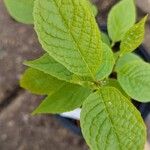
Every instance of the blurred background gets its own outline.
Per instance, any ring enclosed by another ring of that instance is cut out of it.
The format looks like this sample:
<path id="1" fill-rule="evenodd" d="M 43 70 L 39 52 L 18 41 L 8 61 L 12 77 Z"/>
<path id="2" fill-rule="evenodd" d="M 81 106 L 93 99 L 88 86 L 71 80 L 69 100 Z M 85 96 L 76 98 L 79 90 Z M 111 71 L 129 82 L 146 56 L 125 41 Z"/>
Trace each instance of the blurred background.
<path id="1" fill-rule="evenodd" d="M 63 126 L 58 119 L 54 116 L 50 115 L 36 116 L 32 116 L 31 113 L 41 100 L 41 96 L 36 96 L 29 93 L 20 88 L 18 80 L 25 69 L 23 62 L 25 60 L 36 58 L 42 53 L 42 49 L 37 40 L 37 38 L 32 25 L 25 25 L 17 22 L 11 18 L 7 12 L 3 2 L 3 0 L 0 0 L 0 150 L 88 150 L 88 149 L 82 137 L 72 132 Z M 110 10 L 111 6 L 115 4 L 118 0 L 93 0 L 93 1 L 99 9 L 99 13 L 97 17 L 97 21 L 101 23 L 102 25 L 106 24 L 106 20 L 109 9 Z M 138 13 L 138 20 L 144 16 L 145 14 L 150 13 L 150 0 L 136 0 L 137 9 Z M 146 25 L 146 32 L 144 44 L 150 55 L 150 15 Z M 150 143 L 150 114 L 146 119 L 146 124 L 148 128 L 148 140 Z M 146 150 L 150 150 L 149 148 Z"/>

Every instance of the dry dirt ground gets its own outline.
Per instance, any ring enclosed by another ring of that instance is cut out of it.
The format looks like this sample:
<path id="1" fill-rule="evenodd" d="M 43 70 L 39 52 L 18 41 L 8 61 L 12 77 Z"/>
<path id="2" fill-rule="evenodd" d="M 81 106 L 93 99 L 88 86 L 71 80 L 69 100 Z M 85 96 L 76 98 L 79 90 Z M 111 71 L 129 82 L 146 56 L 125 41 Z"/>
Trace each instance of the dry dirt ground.
<path id="1" fill-rule="evenodd" d="M 18 81 L 25 68 L 22 64 L 24 60 L 31 59 L 39 56 L 42 52 L 41 48 L 37 40 L 37 38 L 32 26 L 18 23 L 9 16 L 5 8 L 2 0 L 0 0 L 0 150 L 86 150 L 88 149 L 83 139 L 62 126 L 54 116 L 33 116 L 30 114 L 35 107 L 37 106 L 41 99 L 41 97 L 33 95 L 25 91 L 19 87 Z M 97 19 L 103 23 L 106 21 L 106 12 L 111 8 L 109 7 L 117 1 L 115 0 L 95 0 L 98 7 L 101 11 L 101 16 L 103 17 L 98 16 Z M 149 24 L 147 24 L 146 31 L 145 46 L 150 49 L 150 31 Z M 140 7 L 139 8 L 139 18 L 145 15 L 147 10 Z M 150 119 L 147 119 L 147 125 L 150 126 Z"/>

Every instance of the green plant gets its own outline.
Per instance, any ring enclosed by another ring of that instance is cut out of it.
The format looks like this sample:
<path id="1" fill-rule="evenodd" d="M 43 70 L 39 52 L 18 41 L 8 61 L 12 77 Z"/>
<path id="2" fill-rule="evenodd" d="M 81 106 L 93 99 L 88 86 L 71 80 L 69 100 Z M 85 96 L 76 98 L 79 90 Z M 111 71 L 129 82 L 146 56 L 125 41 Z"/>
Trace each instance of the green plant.
<path id="1" fill-rule="evenodd" d="M 87 0 L 35 0 L 33 13 L 35 29 L 41 44 L 46 53 L 41 58 L 31 61 L 24 62 L 30 68 L 26 70 L 20 82 L 21 86 L 36 94 L 48 95 L 44 100 L 32 114 L 56 113 L 60 113 L 73 110 L 74 109 L 80 107 L 82 108 L 81 115 L 81 128 L 84 137 L 91 150 L 143 150 L 146 138 L 146 129 L 140 114 L 133 105 L 131 101 L 131 98 L 141 102 L 146 102 L 150 101 L 150 65 L 142 60 L 142 59 L 132 52 L 141 44 L 144 38 L 144 27 L 147 16 L 145 17 L 139 22 L 135 24 L 136 18 L 136 13 L 134 0 L 122 0 L 111 9 L 108 18 L 108 25 L 107 23 L 109 37 L 103 33 L 100 32 L 94 17 L 92 9 Z M 115 42 L 120 42 L 120 47 L 113 53 Z M 114 77 L 116 73 L 118 77 Z M 110 44 L 110 38 L 112 42 Z"/>
<path id="2" fill-rule="evenodd" d="M 23 23 L 29 24 L 33 24 L 33 17 L 32 15 L 34 3 L 35 0 L 4 0 L 5 6 L 6 4 L 7 9 L 12 17 L 16 20 Z"/>

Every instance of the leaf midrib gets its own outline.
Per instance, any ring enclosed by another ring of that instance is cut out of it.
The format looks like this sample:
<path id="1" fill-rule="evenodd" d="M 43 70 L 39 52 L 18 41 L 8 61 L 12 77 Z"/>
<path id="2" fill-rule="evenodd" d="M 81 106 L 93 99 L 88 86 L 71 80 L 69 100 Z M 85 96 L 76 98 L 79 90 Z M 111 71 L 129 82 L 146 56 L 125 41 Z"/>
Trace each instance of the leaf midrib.
<path id="1" fill-rule="evenodd" d="M 122 150 L 121 146 L 120 142 L 121 143 L 119 139 L 119 137 L 117 133 L 114 128 L 113 121 L 110 116 L 111 116 L 106 106 L 104 99 L 103 94 L 101 94 L 100 92 L 98 93 L 101 98 L 102 96 L 103 105 L 104 103 L 104 108 L 106 112 L 107 116 L 108 119 L 115 134 L 119 144 L 118 144 L 120 148 L 120 150 Z"/>
<path id="2" fill-rule="evenodd" d="M 72 33 L 73 32 L 69 32 L 71 36 L 70 37 L 72 38 L 73 42 L 73 44 L 74 42 L 80 55 L 82 59 L 85 63 L 88 69 L 90 74 L 92 75 L 90 76 L 94 79 L 92 80 L 95 80 L 95 78 L 90 69 L 90 68 L 86 62 L 86 61 L 82 55 L 82 52 L 79 50 L 81 50 L 79 45 L 77 43 Z M 59 13 L 61 18 L 62 18 L 63 21 L 65 26 L 66 26 L 67 30 L 69 28 L 65 20 L 65 19 L 62 14 L 58 6 L 56 1 L 54 0 L 53 0 Z"/>

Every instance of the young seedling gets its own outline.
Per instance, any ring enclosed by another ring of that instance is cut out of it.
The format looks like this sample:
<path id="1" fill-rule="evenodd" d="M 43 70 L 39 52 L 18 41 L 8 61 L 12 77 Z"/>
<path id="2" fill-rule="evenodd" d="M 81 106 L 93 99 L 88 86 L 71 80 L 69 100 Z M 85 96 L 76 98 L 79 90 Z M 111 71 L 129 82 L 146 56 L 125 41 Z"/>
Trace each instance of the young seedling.
<path id="1" fill-rule="evenodd" d="M 38 36 L 39 41 L 45 51 L 45 53 L 42 57 L 32 61 L 24 62 L 30 68 L 26 70 L 20 82 L 21 86 L 37 94 L 47 95 L 43 102 L 36 108 L 33 114 L 46 114 L 48 113 L 57 114 L 69 111 L 81 107 L 81 115 L 80 119 L 81 129 L 84 137 L 91 150 L 143 150 L 146 139 L 146 129 L 140 114 L 132 103 L 131 98 L 140 102 L 146 102 L 150 101 L 150 65 L 142 60 L 142 59 L 132 52 L 141 44 L 144 38 L 144 27 L 147 16 L 137 23 L 135 25 L 136 17 L 136 12 L 134 0 L 122 0 L 112 8 L 108 16 L 108 25 L 107 23 L 109 39 L 104 33 L 101 33 L 96 22 L 92 9 L 87 0 L 35 0 L 33 13 L 35 30 Z M 116 42 L 120 42 L 120 47 L 118 47 L 117 52 L 113 54 L 113 47 Z"/>

